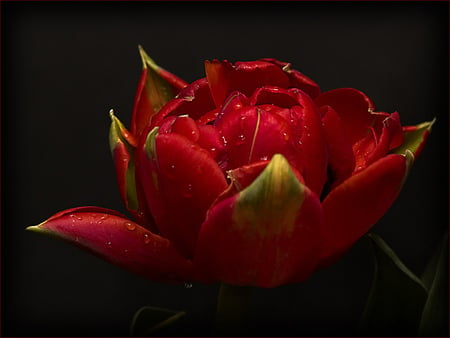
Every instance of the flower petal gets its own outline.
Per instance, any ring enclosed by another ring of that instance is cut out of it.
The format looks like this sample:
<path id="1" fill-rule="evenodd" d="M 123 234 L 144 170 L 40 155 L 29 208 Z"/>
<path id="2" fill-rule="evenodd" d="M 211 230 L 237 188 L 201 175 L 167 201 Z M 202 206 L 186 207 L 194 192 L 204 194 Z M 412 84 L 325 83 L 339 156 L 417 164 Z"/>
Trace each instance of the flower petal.
<path id="1" fill-rule="evenodd" d="M 344 130 L 350 142 L 353 143 L 365 136 L 369 126 L 370 126 L 373 119 L 371 112 L 375 110 L 375 106 L 373 103 L 364 93 L 352 88 L 341 88 L 328 91 L 321 94 L 314 100 L 319 107 L 329 105 L 336 111 L 343 122 Z"/>
<path id="2" fill-rule="evenodd" d="M 214 101 L 217 107 L 221 106 L 230 93 L 236 90 L 247 96 L 252 95 L 253 91 L 258 88 L 267 85 L 271 85 L 284 88 L 288 88 L 289 84 L 289 80 L 286 74 L 277 66 L 271 63 L 262 61 L 240 62 L 232 64 L 226 60 L 222 62 L 216 60 L 205 62 L 205 69 L 206 75 Z"/>
<path id="3" fill-rule="evenodd" d="M 328 155 L 325 137 L 322 127 L 321 115 L 319 109 L 309 96 L 305 93 L 297 89 L 290 89 L 289 91 L 297 95 L 299 105 L 291 108 L 291 112 L 298 117 L 296 119 L 301 119 L 303 127 L 302 127 L 300 140 L 304 159 L 303 170 L 302 174 L 305 180 L 306 185 L 319 196 L 324 186 L 327 179 Z"/>
<path id="4" fill-rule="evenodd" d="M 320 93 L 320 87 L 312 80 L 308 77 L 296 70 L 291 69 L 291 63 L 284 62 L 274 59 L 268 58 L 264 58 L 259 61 L 264 61 L 272 63 L 278 66 L 288 75 L 290 82 L 289 88 L 296 88 L 300 89 L 310 95 L 313 99 L 317 97 Z"/>
<path id="5" fill-rule="evenodd" d="M 425 144 L 429 134 L 436 119 L 434 119 L 431 121 L 422 123 L 418 125 L 414 126 L 409 126 L 403 127 L 404 136 L 404 140 L 402 144 L 391 152 L 398 154 L 406 154 L 407 150 L 411 151 L 415 157 L 419 156 Z"/>
<path id="6" fill-rule="evenodd" d="M 66 210 L 58 213 L 39 225 L 28 227 L 28 230 L 49 234 L 65 240 L 86 250 L 120 267 L 136 274 L 152 280 L 164 282 L 179 282 L 191 279 L 191 263 L 179 255 L 169 240 L 154 234 L 116 212 L 108 209 L 93 207 L 82 207 Z"/>
<path id="7" fill-rule="evenodd" d="M 187 85 L 187 83 L 158 66 L 146 53 L 141 46 L 138 46 L 143 64 L 143 69 L 136 94 L 131 123 L 131 131 L 136 137 L 140 136 L 142 132 L 150 122 L 153 115 L 157 113 L 170 99 L 172 99 L 179 90 Z"/>
<path id="8" fill-rule="evenodd" d="M 111 153 L 112 153 L 116 171 L 116 175 L 120 193 L 123 202 L 127 209 L 140 224 L 152 231 L 156 231 L 153 219 L 147 208 L 147 206 L 140 192 L 140 188 L 135 181 L 135 162 L 134 155 L 137 142 L 132 134 L 128 132 L 124 126 L 111 110 L 110 115 L 112 121 L 111 124 L 109 137 Z"/>
<path id="9" fill-rule="evenodd" d="M 283 154 L 293 166 L 300 167 L 303 163 L 301 159 L 301 155 L 293 137 L 294 130 L 288 122 L 278 115 L 270 113 L 256 107 L 243 107 L 241 109 L 230 111 L 217 121 L 216 126 L 221 132 L 226 142 L 226 146 L 228 158 L 228 165 L 227 169 L 234 169 L 261 160 L 270 160 L 274 154 L 279 153 Z"/>
<path id="10" fill-rule="evenodd" d="M 329 193 L 322 204 L 324 212 L 324 244 L 322 257 L 324 265 L 328 265 L 336 260 L 376 223 L 389 208 L 399 193 L 412 162 L 412 156 L 404 156 L 391 154 L 375 162 L 364 170 L 352 176 Z"/>
<path id="11" fill-rule="evenodd" d="M 329 159 L 329 180 L 330 188 L 333 188 L 351 175 L 355 166 L 355 161 L 351 145 L 343 129 L 342 121 L 334 110 L 329 106 L 322 106 L 321 109 L 323 115 L 322 119 L 324 134 L 327 146 Z"/>
<path id="12" fill-rule="evenodd" d="M 190 84 L 180 92 L 177 96 L 166 104 L 152 120 L 150 130 L 157 126 L 159 126 L 167 116 L 176 115 L 187 115 L 195 120 L 201 118 L 205 113 L 215 109 L 215 106 L 210 93 L 208 84 L 205 78 L 202 78 Z"/>
<path id="13" fill-rule="evenodd" d="M 250 285 L 264 287 L 274 287 L 282 284 L 298 282 L 308 277 L 316 264 L 319 251 L 318 245 L 321 220 L 321 210 L 320 203 L 316 195 L 298 181 L 287 160 L 281 155 L 277 154 L 253 183 L 238 194 L 220 201 L 209 210 L 207 218 L 201 229 L 193 262 L 196 272 L 202 280 L 223 282 L 236 285 Z"/>
<path id="14" fill-rule="evenodd" d="M 183 136 L 176 134 L 159 134 L 156 127 L 147 137 L 139 153 L 139 168 L 138 175 L 147 199 L 148 204 L 157 225 L 163 236 L 168 237 L 185 257 L 191 257 L 197 238 L 198 231 L 206 216 L 206 212 L 218 195 L 228 187 L 224 174 L 207 151 Z"/>

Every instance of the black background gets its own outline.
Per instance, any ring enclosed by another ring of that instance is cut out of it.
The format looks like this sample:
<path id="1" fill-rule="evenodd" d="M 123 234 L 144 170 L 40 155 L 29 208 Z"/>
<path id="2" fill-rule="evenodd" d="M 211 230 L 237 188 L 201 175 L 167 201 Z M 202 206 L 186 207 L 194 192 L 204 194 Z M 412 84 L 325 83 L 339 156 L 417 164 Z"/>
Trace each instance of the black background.
<path id="1" fill-rule="evenodd" d="M 448 2 L 316 2 L 242 3 L 238 2 L 162 3 L 155 2 L 53 3 L 28 2 L 24 3 L 2 2 L 2 333 L 8 336 L 126 336 L 132 315 L 141 306 L 150 305 L 188 311 L 193 324 L 178 335 L 209 333 L 200 329 L 214 314 L 218 286 L 194 284 L 192 288 L 153 283 L 134 276 L 60 241 L 24 231 L 26 226 L 37 224 L 56 212 L 73 206 L 96 205 L 124 211 L 118 194 L 108 145 L 109 109 L 114 108 L 117 116 L 128 125 L 141 65 L 137 45 L 141 43 L 158 64 L 190 82 L 203 76 L 203 60 L 215 58 L 242 61 L 271 56 L 288 62 L 320 84 L 323 90 L 341 87 L 354 87 L 366 92 L 383 112 L 399 111 L 404 126 L 438 118 L 427 146 L 415 165 L 401 195 L 375 228 L 414 272 L 420 274 L 448 225 Z M 254 333 L 272 335 L 351 335 L 361 312 L 370 286 L 373 264 L 367 239 L 362 239 L 340 262 L 315 274 L 306 283 L 254 291 L 251 326 L 264 328 Z"/>

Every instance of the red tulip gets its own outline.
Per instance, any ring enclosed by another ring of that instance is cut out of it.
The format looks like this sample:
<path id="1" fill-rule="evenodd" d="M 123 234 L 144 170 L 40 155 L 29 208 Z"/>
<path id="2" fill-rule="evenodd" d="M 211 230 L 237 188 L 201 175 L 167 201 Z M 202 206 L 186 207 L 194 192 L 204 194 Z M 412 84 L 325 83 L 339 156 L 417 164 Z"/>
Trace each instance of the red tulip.
<path id="1" fill-rule="evenodd" d="M 29 229 L 55 235 L 92 252 L 117 265 L 148 278 L 164 282 L 195 281 L 271 287 L 305 280 L 315 270 L 335 261 L 377 222 L 387 210 L 399 193 L 415 157 L 422 149 L 433 122 L 411 127 L 402 127 L 398 113 L 377 112 L 373 103 L 366 95 L 356 89 L 344 88 L 321 93 L 318 85 L 286 63 L 271 59 L 232 63 L 214 60 L 205 62 L 206 77 L 188 84 L 159 67 L 141 50 L 144 68 L 136 97 L 130 131 L 111 113 L 112 122 L 110 140 L 121 196 L 134 221 L 114 211 L 93 207 L 75 208 L 58 213 L 39 225 Z"/>

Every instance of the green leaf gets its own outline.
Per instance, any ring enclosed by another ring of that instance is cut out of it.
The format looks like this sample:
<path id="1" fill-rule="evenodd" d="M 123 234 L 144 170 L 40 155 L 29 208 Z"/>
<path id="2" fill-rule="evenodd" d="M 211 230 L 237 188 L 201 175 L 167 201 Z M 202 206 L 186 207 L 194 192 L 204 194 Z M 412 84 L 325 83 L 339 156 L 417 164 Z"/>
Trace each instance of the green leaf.
<path id="1" fill-rule="evenodd" d="M 373 283 L 369 296 L 360 324 L 360 334 L 364 335 L 397 336 L 403 336 L 416 335 L 422 312 L 427 296 L 427 291 L 421 280 L 408 269 L 401 261 L 390 247 L 378 236 L 374 233 L 367 235 L 373 245 L 373 249 L 375 260 L 375 270 Z"/>
<path id="2" fill-rule="evenodd" d="M 422 277 L 423 282 L 429 291 L 429 295 L 424 307 L 420 323 L 419 331 L 419 335 L 424 336 L 448 336 L 449 298 L 448 289 L 449 285 L 448 276 L 448 234 L 446 234 L 443 240 L 428 264 L 426 269 Z"/>
<path id="3" fill-rule="evenodd" d="M 134 316 L 132 322 L 130 332 L 131 336 L 149 336 L 154 333 L 162 330 L 172 326 L 181 318 L 187 313 L 183 312 L 179 312 L 161 308 L 146 306 L 138 310 Z"/>

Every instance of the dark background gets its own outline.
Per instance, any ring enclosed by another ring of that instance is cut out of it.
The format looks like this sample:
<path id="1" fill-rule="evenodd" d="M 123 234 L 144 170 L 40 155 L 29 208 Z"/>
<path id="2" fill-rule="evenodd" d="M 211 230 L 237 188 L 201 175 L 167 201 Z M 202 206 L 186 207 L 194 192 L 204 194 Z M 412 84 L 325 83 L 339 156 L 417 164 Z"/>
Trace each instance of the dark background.
<path id="1" fill-rule="evenodd" d="M 118 117 L 128 125 L 141 65 L 137 45 L 141 43 L 158 64 L 190 82 L 203 76 L 203 60 L 215 58 L 242 61 L 271 56 L 288 62 L 320 84 L 324 90 L 340 87 L 355 87 L 367 93 L 382 111 L 399 111 L 404 125 L 437 119 L 427 146 L 415 165 L 400 197 L 375 228 L 414 272 L 420 274 L 448 225 L 448 2 L 347 2 L 177 3 L 140 2 L 80 3 L 2 2 L 2 281 L 2 336 L 127 336 L 131 317 L 140 306 L 149 305 L 188 311 L 193 324 L 177 335 L 209 333 L 199 328 L 213 317 L 218 286 L 194 284 L 192 288 L 153 283 L 134 276 L 60 241 L 24 231 L 26 226 L 38 224 L 56 212 L 73 206 L 96 205 L 124 211 L 118 194 L 108 145 L 109 109 L 114 108 Z M 373 267 L 368 240 L 362 239 L 340 262 L 315 274 L 305 283 L 254 292 L 251 325 L 264 328 L 257 335 L 351 335 L 362 310 L 370 285 Z"/>

